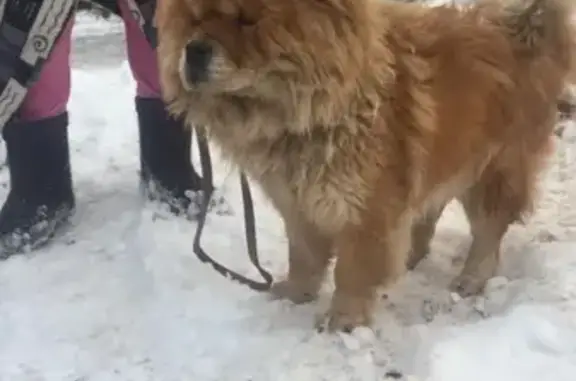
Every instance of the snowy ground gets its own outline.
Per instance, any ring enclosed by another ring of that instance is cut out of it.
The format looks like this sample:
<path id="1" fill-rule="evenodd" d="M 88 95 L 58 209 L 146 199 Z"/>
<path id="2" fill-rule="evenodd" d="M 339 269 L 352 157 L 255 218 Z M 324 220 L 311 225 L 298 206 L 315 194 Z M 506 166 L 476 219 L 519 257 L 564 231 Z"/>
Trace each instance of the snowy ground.
<path id="1" fill-rule="evenodd" d="M 82 15 L 76 28 L 71 115 L 71 148 L 78 207 L 73 228 L 55 244 L 35 254 L 19 256 L 0 264 L 0 381 L 216 381 L 260 381 L 381 380 L 404 374 L 403 379 L 434 381 L 570 381 L 576 373 L 576 134 L 569 125 L 543 183 L 542 200 L 537 213 L 526 226 L 515 226 L 505 238 L 502 270 L 482 299 L 453 301 L 445 288 L 461 264 L 461 256 L 469 242 L 466 223 L 456 204 L 445 213 L 434 242 L 432 256 L 401 282 L 380 305 L 375 331 L 360 330 L 351 336 L 317 334 L 312 328 L 317 305 L 296 307 L 284 302 L 271 302 L 265 297 L 224 279 L 197 260 L 192 252 L 193 223 L 169 216 L 153 204 L 143 202 L 138 194 L 136 118 L 133 109 L 134 83 L 123 54 L 122 28 L 116 19 L 111 32 L 107 22 Z M 246 259 L 237 175 L 218 162 L 216 180 L 235 209 L 235 215 L 210 217 L 205 240 L 206 249 L 217 258 L 249 274 L 255 274 Z M 257 194 L 259 247 L 264 264 L 278 277 L 286 266 L 285 239 L 276 215 Z M 5 185 L 9 176 L 4 168 L 0 179 Z M 325 294 L 319 305 L 328 302 Z"/>

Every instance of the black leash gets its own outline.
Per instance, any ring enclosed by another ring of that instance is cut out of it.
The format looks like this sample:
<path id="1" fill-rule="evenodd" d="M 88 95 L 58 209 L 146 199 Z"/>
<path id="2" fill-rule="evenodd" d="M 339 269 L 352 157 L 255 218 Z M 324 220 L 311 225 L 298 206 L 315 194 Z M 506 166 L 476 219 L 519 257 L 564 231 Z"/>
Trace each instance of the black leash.
<path id="1" fill-rule="evenodd" d="M 244 276 L 224 266 L 209 256 L 203 249 L 200 242 L 202 233 L 205 225 L 211 199 L 214 191 L 213 184 L 213 178 L 211 158 L 208 144 L 205 138 L 201 133 L 197 133 L 197 142 L 198 146 L 203 178 L 203 189 L 202 202 L 198 219 L 196 233 L 194 238 L 193 249 L 198 258 L 201 262 L 210 264 L 219 273 L 224 277 L 229 278 L 247 286 L 256 291 L 268 291 L 273 283 L 273 278 L 271 274 L 261 266 L 258 256 L 254 209 L 253 202 L 249 185 L 244 173 L 240 174 L 241 187 L 242 193 L 244 214 L 245 234 L 249 259 L 259 272 L 264 280 L 263 282 L 259 282 Z"/>

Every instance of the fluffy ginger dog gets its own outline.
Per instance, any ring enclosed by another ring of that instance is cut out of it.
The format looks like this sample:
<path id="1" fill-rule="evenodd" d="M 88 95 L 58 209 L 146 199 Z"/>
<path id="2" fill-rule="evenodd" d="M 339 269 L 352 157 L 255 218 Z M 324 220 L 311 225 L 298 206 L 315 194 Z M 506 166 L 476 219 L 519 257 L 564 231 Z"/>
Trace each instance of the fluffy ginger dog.
<path id="1" fill-rule="evenodd" d="M 316 299 L 331 259 L 336 258 L 334 273 L 335 289 L 330 306 L 319 327 L 347 331 L 373 322 L 373 309 L 380 286 L 389 286 L 427 255 L 437 220 L 446 204 L 456 198 L 462 202 L 470 223 L 473 240 L 465 265 L 451 287 L 464 296 L 478 294 L 497 270 L 501 240 L 509 226 L 531 210 L 538 175 L 551 151 L 550 142 L 556 119 L 556 104 L 566 83 L 573 75 L 576 36 L 570 22 L 572 9 L 568 0 L 482 1 L 464 8 L 446 5 L 435 7 L 381 0 L 163 0 L 157 11 L 160 67 L 165 99 L 174 115 L 182 116 L 221 148 L 224 155 L 259 184 L 282 217 L 289 242 L 289 269 L 286 279 L 272 286 L 273 295 L 301 303 Z"/>

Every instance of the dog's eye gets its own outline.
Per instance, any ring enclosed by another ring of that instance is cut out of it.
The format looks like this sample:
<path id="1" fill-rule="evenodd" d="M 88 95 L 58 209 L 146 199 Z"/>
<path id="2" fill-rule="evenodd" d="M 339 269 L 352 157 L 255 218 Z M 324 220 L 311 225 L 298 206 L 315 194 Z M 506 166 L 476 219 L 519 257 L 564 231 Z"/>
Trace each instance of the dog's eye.
<path id="1" fill-rule="evenodd" d="M 237 15 L 237 20 L 236 20 L 239 26 L 254 26 L 256 23 L 256 21 L 247 16 L 245 13 L 241 12 L 240 11 Z"/>

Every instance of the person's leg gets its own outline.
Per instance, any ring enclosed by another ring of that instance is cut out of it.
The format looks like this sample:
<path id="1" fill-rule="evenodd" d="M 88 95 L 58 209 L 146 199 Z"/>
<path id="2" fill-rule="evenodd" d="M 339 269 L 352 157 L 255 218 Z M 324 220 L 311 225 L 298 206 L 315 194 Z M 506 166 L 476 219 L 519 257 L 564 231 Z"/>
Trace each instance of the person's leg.
<path id="1" fill-rule="evenodd" d="M 168 115 L 161 97 L 156 52 L 149 43 L 136 21 L 130 13 L 126 0 L 118 0 L 121 13 L 125 23 L 128 57 L 131 69 L 137 85 L 135 102 L 139 125 L 141 176 L 143 188 L 148 198 L 158 200 L 169 204 L 173 212 L 178 213 L 185 212 L 190 204 L 190 192 L 197 192 L 201 190 L 201 179 L 191 164 L 191 130 L 185 127 L 181 121 L 175 119 Z"/>
<path id="2" fill-rule="evenodd" d="M 49 241 L 57 231 L 71 216 L 75 203 L 72 184 L 68 145 L 68 122 L 67 105 L 70 94 L 70 67 L 69 63 L 73 20 L 70 19 L 43 66 L 37 82 L 30 88 L 20 108 L 14 118 L 4 127 L 3 134 L 7 149 L 7 158 L 10 175 L 10 191 L 0 211 L 0 258 L 6 258 L 12 254 L 34 249 Z"/>

